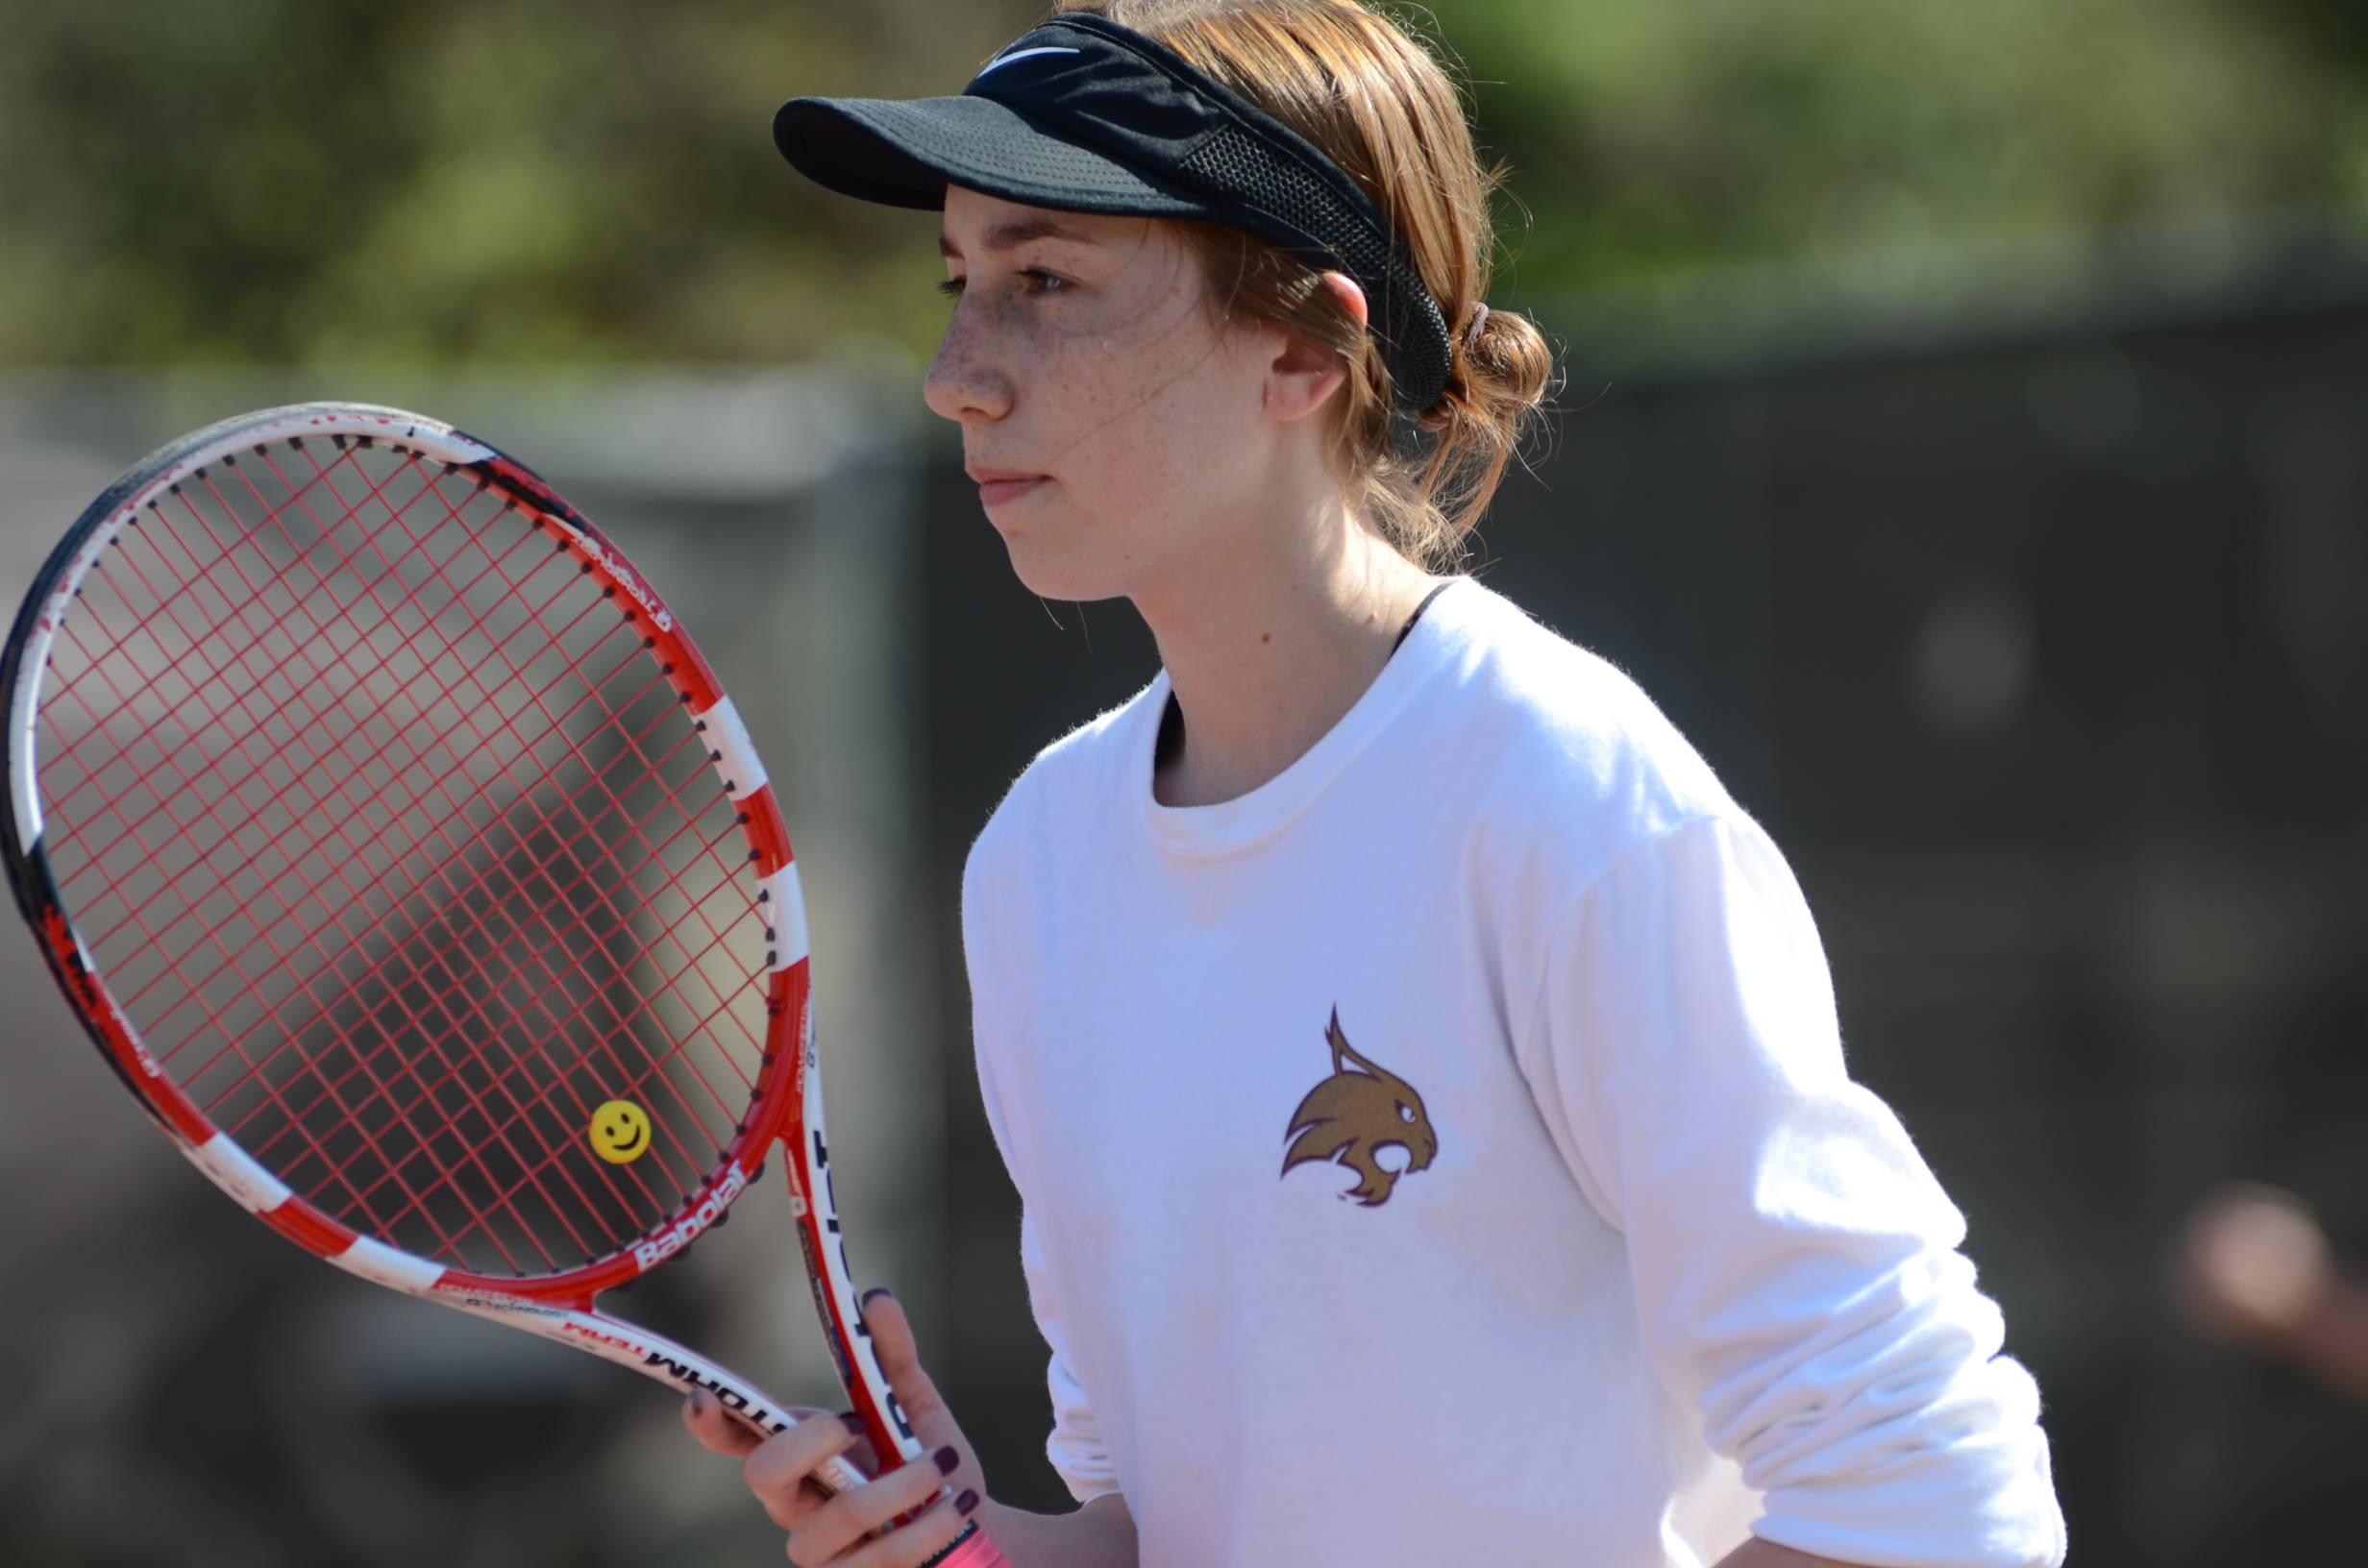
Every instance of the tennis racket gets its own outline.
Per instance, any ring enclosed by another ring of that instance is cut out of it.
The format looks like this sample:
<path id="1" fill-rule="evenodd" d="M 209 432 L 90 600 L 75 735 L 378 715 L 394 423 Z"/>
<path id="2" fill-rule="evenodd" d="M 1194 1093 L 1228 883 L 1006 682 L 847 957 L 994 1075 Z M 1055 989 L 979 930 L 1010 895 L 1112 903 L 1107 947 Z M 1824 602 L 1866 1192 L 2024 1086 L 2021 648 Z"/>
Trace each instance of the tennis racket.
<path id="1" fill-rule="evenodd" d="M 720 1226 L 778 1142 L 820 1318 L 841 1377 L 886 1468 L 923 1455 L 862 1327 L 831 1193 L 799 870 L 766 772 L 731 701 L 665 602 L 589 522 L 521 463 L 442 423 L 394 409 L 323 403 L 245 414 L 179 439 L 131 469 L 89 506 L 48 558 L 15 621 L 0 669 L 10 698 L 4 852 L 12 890 L 52 971 L 107 1063 L 185 1157 L 243 1208 L 297 1244 L 360 1278 L 571 1345 L 688 1392 L 702 1387 L 760 1433 L 793 1424 L 782 1406 L 715 1361 L 594 1306 Z M 939 1560 L 967 1567 L 1004 1561 L 974 1523 Z M 842 1458 L 821 1480 L 841 1491 L 864 1478 Z"/>

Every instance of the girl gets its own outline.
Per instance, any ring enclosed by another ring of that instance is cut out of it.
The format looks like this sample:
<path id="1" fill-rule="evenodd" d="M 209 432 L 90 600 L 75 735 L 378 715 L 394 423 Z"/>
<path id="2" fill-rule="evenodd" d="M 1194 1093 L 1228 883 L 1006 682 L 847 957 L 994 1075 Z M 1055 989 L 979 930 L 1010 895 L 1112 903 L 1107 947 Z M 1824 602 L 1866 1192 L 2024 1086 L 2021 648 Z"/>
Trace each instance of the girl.
<path id="1" fill-rule="evenodd" d="M 1548 384 L 1551 355 L 1529 321 L 1488 307 L 1488 187 L 1454 89 L 1420 43 L 1353 0 L 1078 0 L 1000 53 L 951 100 L 794 100 L 776 121 L 780 150 L 807 177 L 865 200 L 940 210 L 952 317 L 925 382 L 928 405 L 962 428 L 969 474 L 1024 585 L 1048 599 L 1129 599 L 1155 635 L 1163 669 L 1139 697 L 1049 746 L 1014 785 L 972 850 L 962 901 L 986 1115 L 1024 1206 L 1021 1251 L 1049 1361 L 1050 1459 L 1083 1507 L 1048 1518 L 998 1506 L 889 1300 L 868 1313 L 901 1400 L 937 1457 L 828 1502 L 802 1478 L 854 1440 L 826 1421 L 756 1444 L 703 1406 L 691 1425 L 709 1446 L 737 1453 L 800 1565 L 923 1563 L 975 1516 L 1015 1564 L 2056 1564 L 2065 1549 L 2033 1385 L 1961 1253 L 1964 1226 L 1889 1111 L 1844 1073 L 1829 975 L 1809 912 L 1779 850 L 1633 682 L 1472 579 L 1444 574 Z"/>

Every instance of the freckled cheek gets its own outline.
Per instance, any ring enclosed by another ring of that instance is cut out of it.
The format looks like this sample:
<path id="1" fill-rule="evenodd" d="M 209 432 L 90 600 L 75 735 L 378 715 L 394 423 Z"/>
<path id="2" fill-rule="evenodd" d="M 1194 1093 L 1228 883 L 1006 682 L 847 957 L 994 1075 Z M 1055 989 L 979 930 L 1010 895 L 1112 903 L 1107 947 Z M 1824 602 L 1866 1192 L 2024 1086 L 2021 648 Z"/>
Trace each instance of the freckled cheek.
<path id="1" fill-rule="evenodd" d="M 1033 404 L 1033 424 L 1056 444 L 1054 450 L 1073 460 L 1083 459 L 1101 469 L 1125 453 L 1139 449 L 1157 422 L 1159 382 L 1153 369 L 1131 356 L 1108 353 L 1107 340 L 1073 337 L 1047 345 L 1024 381 L 1023 402 Z"/>
<path id="2" fill-rule="evenodd" d="M 1231 427 L 1211 402 L 1223 395 L 1210 382 L 1222 378 L 1210 356 L 1216 346 L 1198 304 L 1164 302 L 1146 316 L 1060 321 L 1010 321 L 1018 414 L 1042 444 L 1030 444 L 1031 453 L 1061 474 L 1073 501 L 1099 525 L 1115 526 L 1122 517 L 1147 521 L 1166 498 L 1207 488 L 1212 451 L 1228 443 L 1220 434 Z"/>

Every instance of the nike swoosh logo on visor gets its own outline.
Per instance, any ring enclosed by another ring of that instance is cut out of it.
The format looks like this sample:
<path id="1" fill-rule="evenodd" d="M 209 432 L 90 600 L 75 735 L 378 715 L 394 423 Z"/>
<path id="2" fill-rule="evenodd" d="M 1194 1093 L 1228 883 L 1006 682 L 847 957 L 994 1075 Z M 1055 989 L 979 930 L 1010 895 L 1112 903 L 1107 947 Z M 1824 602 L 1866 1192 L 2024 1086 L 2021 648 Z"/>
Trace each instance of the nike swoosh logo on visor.
<path id="1" fill-rule="evenodd" d="M 1061 55 L 1077 55 L 1082 51 L 1070 47 L 1045 46 L 1006 54 L 993 61 L 973 78 L 971 86 L 1003 66 L 1018 61 L 1039 56 Z"/>

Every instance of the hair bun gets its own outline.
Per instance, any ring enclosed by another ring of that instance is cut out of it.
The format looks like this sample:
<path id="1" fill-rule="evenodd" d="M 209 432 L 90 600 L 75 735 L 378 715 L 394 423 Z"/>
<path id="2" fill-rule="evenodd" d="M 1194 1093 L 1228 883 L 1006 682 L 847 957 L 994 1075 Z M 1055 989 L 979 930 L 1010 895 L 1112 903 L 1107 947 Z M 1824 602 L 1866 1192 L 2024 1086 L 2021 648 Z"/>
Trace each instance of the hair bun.
<path id="1" fill-rule="evenodd" d="M 1551 392 L 1555 369 L 1553 353 L 1542 331 L 1525 316 L 1511 310 L 1493 310 L 1483 304 L 1477 305 L 1461 339 L 1458 373 L 1451 377 L 1449 394 L 1472 405 L 1470 412 L 1487 417 L 1513 418 L 1541 404 Z"/>

